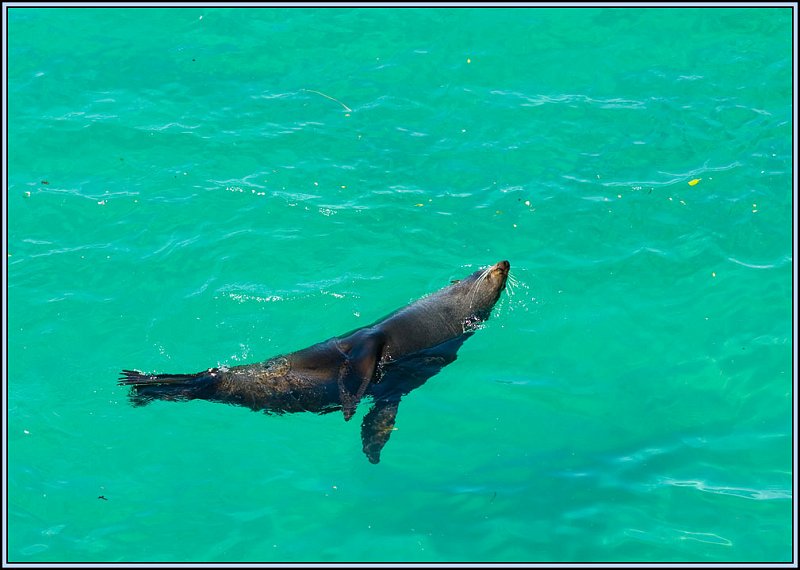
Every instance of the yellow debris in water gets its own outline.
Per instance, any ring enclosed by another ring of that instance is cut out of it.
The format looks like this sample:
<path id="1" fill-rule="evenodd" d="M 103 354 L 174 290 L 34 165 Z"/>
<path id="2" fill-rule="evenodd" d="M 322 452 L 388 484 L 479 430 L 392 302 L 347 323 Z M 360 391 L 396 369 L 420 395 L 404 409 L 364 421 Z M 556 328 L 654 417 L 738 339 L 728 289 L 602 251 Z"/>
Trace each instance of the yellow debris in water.
<path id="1" fill-rule="evenodd" d="M 418 203 L 414 205 L 417 207 L 422 207 L 425 205 L 422 203 Z"/>
<path id="2" fill-rule="evenodd" d="M 691 186 L 694 186 L 699 183 L 702 179 L 701 178 L 698 178 L 696 179 L 691 180 L 687 183 Z"/>

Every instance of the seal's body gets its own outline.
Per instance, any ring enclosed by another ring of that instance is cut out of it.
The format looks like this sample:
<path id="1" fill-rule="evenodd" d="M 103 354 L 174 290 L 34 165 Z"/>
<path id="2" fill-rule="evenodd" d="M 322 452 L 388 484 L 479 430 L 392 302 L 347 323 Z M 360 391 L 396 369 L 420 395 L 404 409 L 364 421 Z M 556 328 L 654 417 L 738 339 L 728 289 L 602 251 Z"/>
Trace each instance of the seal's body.
<path id="1" fill-rule="evenodd" d="M 346 421 L 352 417 L 360 400 L 365 396 L 372 396 L 374 407 L 365 415 L 362 425 L 363 449 L 370 461 L 376 464 L 391 432 L 401 397 L 420 385 L 456 358 L 457 350 L 482 321 L 486 320 L 505 286 L 509 268 L 508 261 L 502 261 L 489 268 L 476 272 L 466 278 L 400 309 L 372 324 L 292 353 L 275 357 L 264 362 L 228 368 L 212 368 L 196 374 L 146 374 L 125 369 L 118 383 L 132 387 L 131 400 L 136 405 L 143 405 L 155 399 L 172 400 L 202 399 L 238 405 L 274 413 L 309 411 L 325 413 L 341 409 Z"/>

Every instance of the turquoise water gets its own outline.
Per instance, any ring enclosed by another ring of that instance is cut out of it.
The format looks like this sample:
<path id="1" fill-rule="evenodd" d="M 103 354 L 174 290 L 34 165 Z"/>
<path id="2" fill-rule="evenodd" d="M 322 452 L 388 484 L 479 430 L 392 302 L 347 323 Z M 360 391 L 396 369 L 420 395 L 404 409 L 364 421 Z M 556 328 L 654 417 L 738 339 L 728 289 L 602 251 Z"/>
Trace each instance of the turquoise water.
<path id="1" fill-rule="evenodd" d="M 8 557 L 11 562 L 404 562 L 614 562 L 784 562 L 792 560 L 792 19 L 788 9 L 13 9 L 9 9 L 8 190 Z M 510 260 L 514 282 L 483 329 L 463 346 L 456 361 L 402 401 L 395 431 L 376 466 L 362 455 L 359 426 L 367 405 L 347 424 L 340 414 L 270 416 L 203 401 L 131 407 L 115 379 L 122 368 L 174 373 L 258 361 L 347 332 L 501 258 Z"/>

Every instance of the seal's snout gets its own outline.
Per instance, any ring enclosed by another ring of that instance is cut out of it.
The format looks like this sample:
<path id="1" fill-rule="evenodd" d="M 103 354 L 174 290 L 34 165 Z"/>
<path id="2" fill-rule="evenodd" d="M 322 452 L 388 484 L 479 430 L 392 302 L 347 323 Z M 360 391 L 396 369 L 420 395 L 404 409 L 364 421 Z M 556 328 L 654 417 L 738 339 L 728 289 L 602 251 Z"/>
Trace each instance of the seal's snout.
<path id="1" fill-rule="evenodd" d="M 461 280 L 455 279 L 452 283 L 451 287 L 455 287 L 459 289 L 470 286 L 475 283 L 479 283 L 483 282 L 489 284 L 504 284 L 506 279 L 509 275 L 510 265 L 508 261 L 504 260 L 490 266 L 483 266 L 465 279 Z"/>
<path id="2" fill-rule="evenodd" d="M 491 267 L 490 271 L 492 275 L 501 277 L 501 278 L 505 279 L 508 275 L 510 268 L 510 264 L 506 259 L 497 263 Z"/>
<path id="3" fill-rule="evenodd" d="M 510 264 L 507 260 L 503 260 L 490 267 L 488 271 L 488 280 L 497 291 L 499 293 L 505 286 L 509 274 Z"/>

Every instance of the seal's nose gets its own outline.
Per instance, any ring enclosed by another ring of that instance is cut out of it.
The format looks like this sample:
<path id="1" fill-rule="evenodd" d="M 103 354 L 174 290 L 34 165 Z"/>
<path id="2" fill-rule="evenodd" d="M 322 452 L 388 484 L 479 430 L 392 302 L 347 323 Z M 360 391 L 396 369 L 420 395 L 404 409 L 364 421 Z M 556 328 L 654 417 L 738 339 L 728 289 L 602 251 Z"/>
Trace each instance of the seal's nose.
<path id="1" fill-rule="evenodd" d="M 510 263 L 506 260 L 505 260 L 498 262 L 496 265 L 497 268 L 502 269 L 502 270 L 507 272 L 510 268 Z"/>

